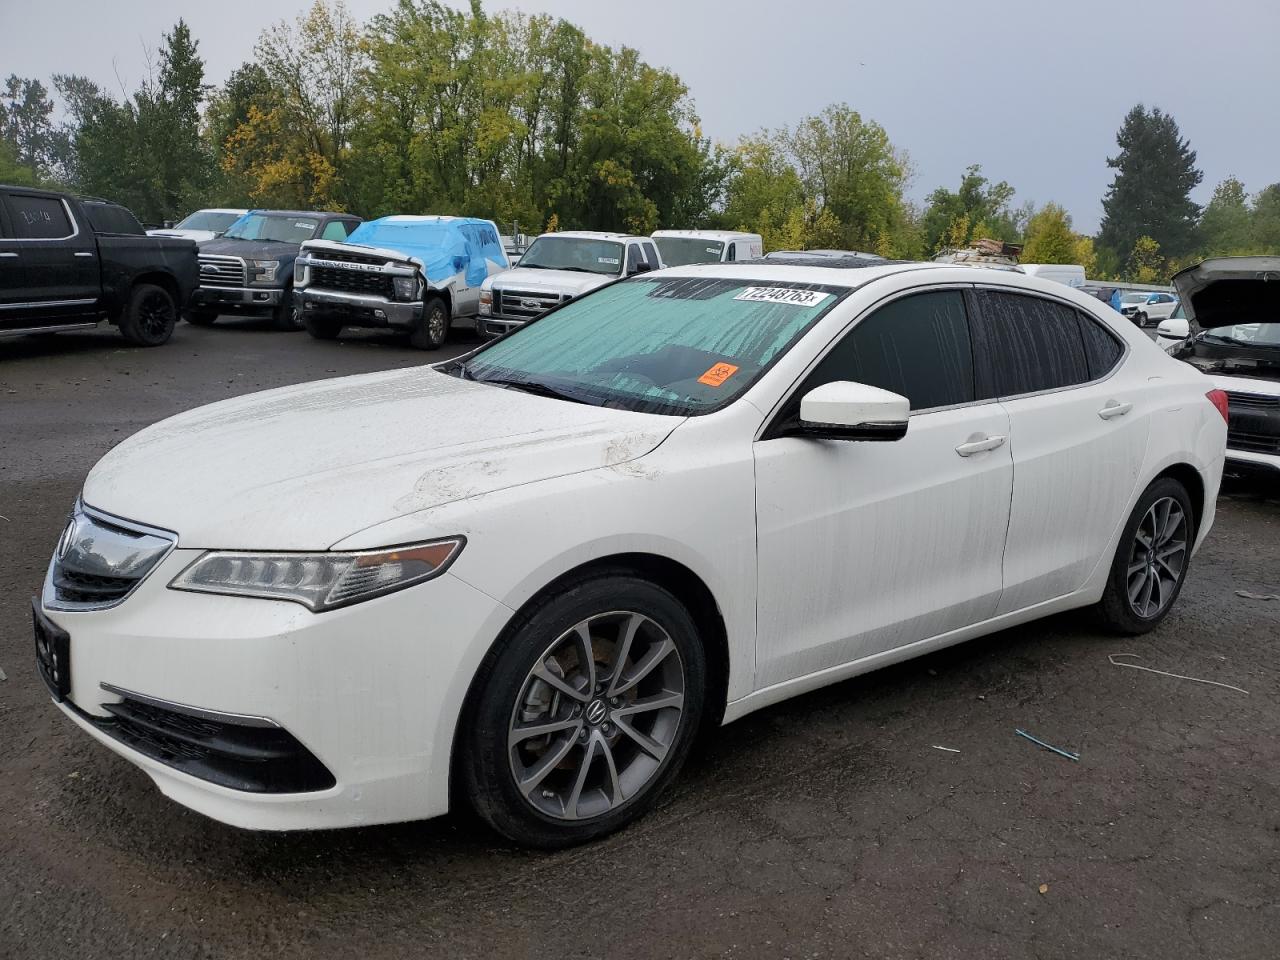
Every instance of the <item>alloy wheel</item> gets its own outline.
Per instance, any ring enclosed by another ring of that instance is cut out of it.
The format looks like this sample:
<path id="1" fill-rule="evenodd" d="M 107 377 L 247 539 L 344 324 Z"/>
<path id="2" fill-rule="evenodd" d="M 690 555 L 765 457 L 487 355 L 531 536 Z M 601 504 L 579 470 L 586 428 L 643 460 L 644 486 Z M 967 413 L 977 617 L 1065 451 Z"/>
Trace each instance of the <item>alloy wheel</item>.
<path id="1" fill-rule="evenodd" d="M 149 339 L 163 336 L 166 331 L 176 320 L 176 313 L 172 300 L 162 291 L 156 290 L 146 295 L 138 305 L 137 315 L 139 328 Z"/>
<path id="2" fill-rule="evenodd" d="M 1188 557 L 1188 526 L 1186 514 L 1177 500 L 1171 497 L 1164 497 L 1155 501 L 1144 515 L 1135 532 L 1128 563 L 1126 585 L 1130 608 L 1139 618 L 1150 619 L 1161 613 L 1171 602 L 1183 574 Z"/>
<path id="3" fill-rule="evenodd" d="M 678 649 L 668 633 L 652 619 L 634 611 L 615 611 L 591 616 L 566 631 L 549 646 L 526 675 L 510 717 L 507 746 L 510 769 L 519 792 L 536 811 L 558 820 L 582 820 L 602 816 L 642 792 L 658 773 L 675 742 L 684 712 L 685 670 Z"/>
<path id="4" fill-rule="evenodd" d="M 446 335 L 446 319 L 444 310 L 438 303 L 432 310 L 428 318 L 428 331 L 430 339 L 433 344 L 442 344 Z"/>

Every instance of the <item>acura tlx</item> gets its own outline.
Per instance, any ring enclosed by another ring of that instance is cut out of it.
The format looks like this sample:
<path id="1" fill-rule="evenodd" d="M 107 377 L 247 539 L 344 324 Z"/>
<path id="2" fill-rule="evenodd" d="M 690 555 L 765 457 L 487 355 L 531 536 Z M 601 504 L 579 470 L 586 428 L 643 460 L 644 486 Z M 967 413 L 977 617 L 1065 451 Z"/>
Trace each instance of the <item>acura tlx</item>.
<path id="1" fill-rule="evenodd" d="M 1213 519 L 1226 442 L 1226 395 L 1098 301 L 1051 281 L 970 267 L 834 256 L 679 267 L 626 278 L 561 306 L 458 360 L 295 386 L 219 402 L 150 426 L 112 450 L 89 473 L 33 607 L 38 666 L 58 707 L 89 734 L 143 769 L 167 796 L 220 821 L 261 830 L 324 828 L 434 817 L 463 802 L 519 843 L 552 848 L 596 838 L 642 815 L 677 774 L 696 735 L 790 696 L 1031 619 L 1087 605 L 1114 631 L 1149 632 L 1169 614 Z"/>

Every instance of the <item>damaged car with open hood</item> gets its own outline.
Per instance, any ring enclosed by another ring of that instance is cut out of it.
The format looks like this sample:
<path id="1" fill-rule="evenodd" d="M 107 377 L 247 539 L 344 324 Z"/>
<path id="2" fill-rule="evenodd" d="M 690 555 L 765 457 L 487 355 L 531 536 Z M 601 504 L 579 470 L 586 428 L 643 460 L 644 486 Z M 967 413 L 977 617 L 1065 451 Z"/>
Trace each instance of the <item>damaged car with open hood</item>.
<path id="1" fill-rule="evenodd" d="M 1227 466 L 1231 472 L 1280 480 L 1280 256 L 1249 256 L 1210 259 L 1180 272 L 1174 278 L 1186 318 L 1182 341 L 1168 345 L 1169 352 L 1208 375 L 1228 397 Z"/>

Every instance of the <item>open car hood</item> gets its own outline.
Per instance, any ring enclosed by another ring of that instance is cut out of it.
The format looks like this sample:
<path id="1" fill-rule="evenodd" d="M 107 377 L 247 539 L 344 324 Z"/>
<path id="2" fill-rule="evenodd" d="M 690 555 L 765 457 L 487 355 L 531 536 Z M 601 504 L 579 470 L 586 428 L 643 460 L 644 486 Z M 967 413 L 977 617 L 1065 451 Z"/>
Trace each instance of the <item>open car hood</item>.
<path id="1" fill-rule="evenodd" d="M 1181 271 L 1172 278 L 1189 319 L 1203 329 L 1253 322 L 1280 322 L 1280 256 L 1246 256 L 1209 259 Z"/>

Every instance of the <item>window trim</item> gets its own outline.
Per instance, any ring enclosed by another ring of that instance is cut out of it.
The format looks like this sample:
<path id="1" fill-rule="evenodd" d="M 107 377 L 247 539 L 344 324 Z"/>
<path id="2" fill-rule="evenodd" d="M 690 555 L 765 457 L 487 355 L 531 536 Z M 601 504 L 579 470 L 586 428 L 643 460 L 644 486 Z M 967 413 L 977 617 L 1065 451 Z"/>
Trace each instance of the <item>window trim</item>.
<path id="1" fill-rule="evenodd" d="M 970 335 L 970 347 L 972 356 L 972 333 L 973 325 L 972 310 L 967 293 L 976 285 L 970 282 L 945 282 L 918 286 L 888 294 L 866 307 L 853 318 L 816 354 L 797 378 L 783 393 L 780 398 L 766 414 L 752 442 L 775 439 L 786 435 L 778 432 L 783 424 L 783 411 L 818 365 L 865 319 L 885 306 L 900 299 L 918 294 L 953 290 L 962 293 Z M 909 418 L 1000 402 L 997 397 L 908 411 Z M 972 360 L 976 376 L 976 356 Z"/>
<path id="2" fill-rule="evenodd" d="M 1001 395 L 991 398 L 995 403 L 1042 396 L 1089 387 L 1105 382 L 1117 373 L 1127 360 L 1132 348 L 1128 340 L 1111 331 L 1109 323 L 1093 317 L 1094 322 L 1102 323 L 1109 333 L 1121 342 L 1123 349 L 1117 361 L 1104 376 L 1083 382 L 1019 394 Z M 988 283 L 975 283 L 969 286 L 975 295 L 978 290 L 1008 293 L 1036 298 L 1067 307 L 1077 312 L 1089 313 L 1081 305 L 1050 293 Z M 977 322 L 983 322 L 983 312 L 974 295 L 970 306 L 971 325 L 978 317 Z M 1085 351 L 1087 369 L 1087 351 Z"/>
<path id="3" fill-rule="evenodd" d="M 61 237 L 37 238 L 31 238 L 5 237 L 5 242 L 29 243 L 64 242 L 75 239 L 81 232 L 79 223 L 66 199 L 62 197 L 40 196 L 38 192 L 27 192 L 19 190 L 7 191 L 3 196 L 3 200 L 11 227 L 10 232 L 16 233 L 16 222 L 9 207 L 14 196 L 29 196 L 41 199 L 55 199 L 61 204 L 72 228 L 72 233 Z"/>

